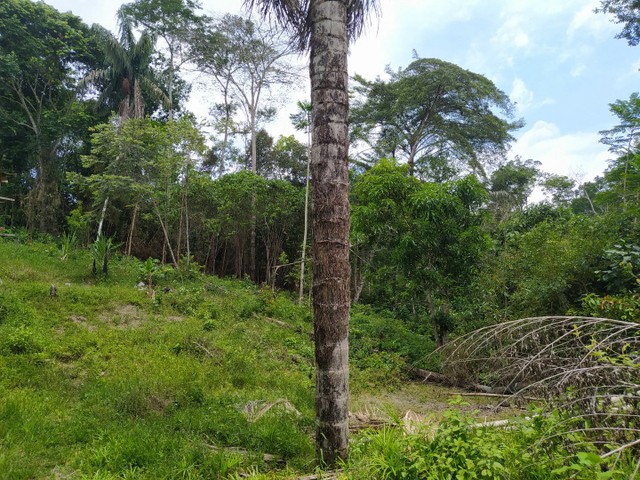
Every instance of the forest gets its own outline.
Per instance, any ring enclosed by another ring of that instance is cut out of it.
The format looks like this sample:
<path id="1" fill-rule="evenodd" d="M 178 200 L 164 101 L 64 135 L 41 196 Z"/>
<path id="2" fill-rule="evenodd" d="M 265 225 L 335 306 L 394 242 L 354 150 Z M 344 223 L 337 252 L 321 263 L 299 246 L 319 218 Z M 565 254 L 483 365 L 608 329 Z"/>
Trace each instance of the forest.
<path id="1" fill-rule="evenodd" d="M 39 1 L 2 0 L 0 8 L 0 479 L 233 478 L 640 479 L 640 96 L 636 91 L 608 105 L 617 123 L 597 134 L 610 151 L 608 168 L 587 182 L 543 171 L 540 162 L 508 153 L 524 120 L 516 117 L 514 102 L 488 78 L 443 59 L 419 57 L 379 78 L 346 77 L 346 65 L 330 72 L 376 10 L 376 2 L 246 1 L 258 15 L 206 15 L 197 0 L 134 0 L 119 7 L 117 34 Z M 289 119 L 297 134 L 272 137 L 266 128 L 278 112 L 277 92 L 310 79 L 311 95 Z M 600 0 L 594 15 L 612 14 L 621 28 L 617 37 L 635 47 L 640 40 L 640 7 L 628 0 Z M 339 4 L 344 39 L 332 62 L 326 59 L 334 45 L 323 36 L 324 3 Z M 212 88 L 208 122 L 200 122 L 187 106 L 195 74 Z M 295 61 L 300 51 L 309 52 L 310 72 Z M 410 396 L 410 408 L 388 399 Z M 545 196 L 533 203 L 534 188 Z"/>

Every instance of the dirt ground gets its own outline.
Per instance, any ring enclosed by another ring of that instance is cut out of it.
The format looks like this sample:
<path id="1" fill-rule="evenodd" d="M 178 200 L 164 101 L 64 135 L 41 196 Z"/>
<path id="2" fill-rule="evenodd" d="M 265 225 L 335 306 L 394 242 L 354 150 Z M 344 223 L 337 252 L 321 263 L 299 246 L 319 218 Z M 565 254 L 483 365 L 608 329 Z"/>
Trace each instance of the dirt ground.
<path id="1" fill-rule="evenodd" d="M 415 382 L 406 384 L 395 390 L 376 393 L 360 393 L 353 396 L 350 403 L 351 417 L 350 423 L 353 429 L 365 428 L 369 426 L 376 426 L 386 422 L 395 423 L 399 421 L 416 424 L 426 424 L 437 423 L 448 408 L 455 408 L 463 411 L 477 418 L 479 422 L 484 422 L 502 419 L 515 416 L 522 411 L 511 406 L 504 399 L 467 392 L 463 390 L 424 383 Z M 450 404 L 457 399 L 463 403 Z"/>

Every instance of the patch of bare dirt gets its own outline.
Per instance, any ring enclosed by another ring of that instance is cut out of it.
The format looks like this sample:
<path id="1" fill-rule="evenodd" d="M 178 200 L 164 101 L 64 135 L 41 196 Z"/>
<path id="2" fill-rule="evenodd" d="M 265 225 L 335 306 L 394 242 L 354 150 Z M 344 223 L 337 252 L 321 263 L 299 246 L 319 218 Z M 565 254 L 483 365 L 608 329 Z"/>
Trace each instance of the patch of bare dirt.
<path id="1" fill-rule="evenodd" d="M 411 383 L 392 391 L 364 392 L 354 395 L 351 401 L 350 425 L 352 429 L 357 430 L 365 428 L 376 428 L 386 424 L 396 424 L 400 422 L 404 424 L 406 429 L 410 430 L 419 425 L 423 426 L 438 423 L 447 409 L 455 408 L 474 416 L 480 421 L 487 421 L 511 417 L 520 412 L 514 409 L 499 405 L 500 400 L 495 398 L 478 396 L 470 397 L 462 396 L 462 403 L 450 404 L 454 400 L 466 392 L 462 390 L 429 384 Z"/>
<path id="2" fill-rule="evenodd" d="M 70 320 L 75 324 L 85 327 L 89 332 L 93 332 L 95 330 L 95 326 L 88 323 L 87 318 L 81 315 L 72 315 L 71 317 L 70 315 Z"/>
<path id="3" fill-rule="evenodd" d="M 147 313 L 134 305 L 129 304 L 127 305 L 122 305 L 117 307 L 112 311 L 102 313 L 97 317 L 101 321 L 113 324 L 116 328 L 123 329 L 134 329 L 140 327 L 148 317 Z"/>

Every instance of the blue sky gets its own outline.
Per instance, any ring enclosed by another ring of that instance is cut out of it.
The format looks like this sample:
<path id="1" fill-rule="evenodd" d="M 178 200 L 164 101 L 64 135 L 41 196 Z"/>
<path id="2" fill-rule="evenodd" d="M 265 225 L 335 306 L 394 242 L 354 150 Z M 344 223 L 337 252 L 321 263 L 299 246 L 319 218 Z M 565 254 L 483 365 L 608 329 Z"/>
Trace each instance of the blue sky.
<path id="1" fill-rule="evenodd" d="M 389 64 L 394 69 L 407 66 L 411 61 L 414 48 L 420 57 L 434 57 L 449 61 L 488 77 L 517 103 L 517 116 L 524 119 L 526 126 L 518 132 L 510 154 L 541 161 L 546 172 L 569 175 L 585 182 L 602 173 L 610 156 L 600 141 L 598 131 L 612 127 L 616 121 L 609 112 L 608 104 L 618 99 L 625 99 L 639 87 L 640 47 L 629 47 L 625 41 L 613 38 L 620 29 L 607 15 L 592 13 L 599 2 L 595 0 L 381 0 L 381 16 L 372 22 L 365 35 L 351 47 L 350 71 L 372 79 L 379 75 L 384 77 L 384 67 Z M 121 2 L 88 0 L 47 0 L 60 11 L 71 10 L 89 23 L 97 22 L 115 30 L 114 14 Z M 205 11 L 239 13 L 241 0 L 202 0 Z M 302 89 L 289 95 L 290 105 L 307 97 Z M 284 112 L 275 128 L 286 128 L 288 112 Z M 201 105 L 203 100 L 195 98 L 191 105 Z"/>

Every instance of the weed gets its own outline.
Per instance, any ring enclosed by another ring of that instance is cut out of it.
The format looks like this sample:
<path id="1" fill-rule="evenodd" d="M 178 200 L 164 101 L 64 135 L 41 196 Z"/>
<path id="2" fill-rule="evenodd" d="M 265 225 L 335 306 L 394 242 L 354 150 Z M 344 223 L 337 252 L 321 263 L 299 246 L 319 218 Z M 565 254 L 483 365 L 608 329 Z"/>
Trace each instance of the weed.
<path id="1" fill-rule="evenodd" d="M 65 260 L 68 258 L 69 254 L 76 250 L 77 244 L 77 237 L 75 232 L 65 232 L 62 237 L 61 241 L 60 252 L 60 259 Z"/>
<path id="2" fill-rule="evenodd" d="M 9 352 L 13 354 L 20 354 L 37 353 L 42 351 L 41 342 L 37 339 L 33 330 L 29 327 L 21 325 L 16 328 L 7 336 L 6 343 L 6 347 Z"/>

